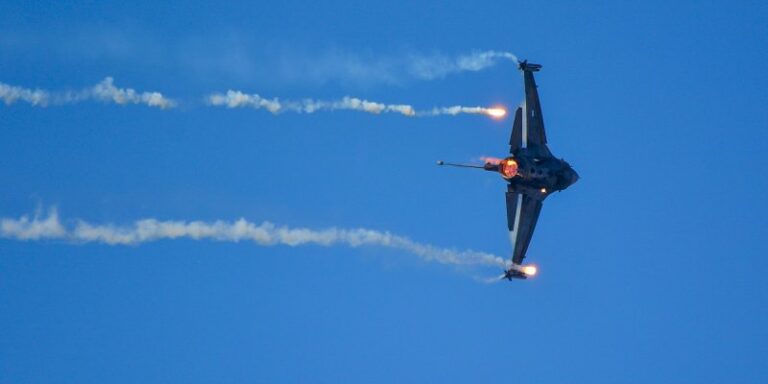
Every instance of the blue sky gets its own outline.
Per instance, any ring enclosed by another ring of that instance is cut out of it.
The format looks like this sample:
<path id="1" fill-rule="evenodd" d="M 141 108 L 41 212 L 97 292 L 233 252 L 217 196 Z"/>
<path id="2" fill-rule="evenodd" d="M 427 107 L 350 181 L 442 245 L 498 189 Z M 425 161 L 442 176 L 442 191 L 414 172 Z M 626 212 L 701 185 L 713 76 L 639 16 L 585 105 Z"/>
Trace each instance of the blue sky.
<path id="1" fill-rule="evenodd" d="M 421 117 L 341 111 L 274 115 L 265 110 L 206 106 L 205 96 L 230 89 L 288 100 L 334 100 L 346 96 L 416 107 L 516 105 L 522 98 L 521 78 L 510 62 L 427 80 L 414 75 L 407 65 L 417 59 L 453 58 L 487 50 L 512 53 L 545 66 L 537 76 L 551 150 L 574 165 L 582 180 L 547 200 L 528 254 L 541 272 L 534 280 L 483 285 L 474 278 L 499 274 L 494 267 L 464 268 L 427 262 L 401 250 L 379 247 L 257 245 L 252 242 L 168 240 L 125 246 L 57 240 L 0 240 L 0 383 L 75 383 L 468 382 L 515 381 L 528 383 L 765 382 L 768 378 L 767 204 L 765 199 L 768 131 L 768 7 L 761 2 L 449 2 L 285 2 L 256 4 L 251 2 L 159 4 L 4 2 L 0 7 L 0 83 L 55 92 L 84 90 L 111 75 L 117 87 L 160 93 L 179 102 L 171 110 L 90 100 L 44 108 L 19 101 L 0 107 L 0 218 L 17 218 L 56 206 L 62 223 L 72 228 L 78 221 L 122 227 L 140 219 L 264 222 L 319 230 L 331 227 L 388 231 L 434 247 L 508 255 L 502 179 L 489 173 L 436 168 L 434 160 L 472 161 L 483 155 L 504 156 L 512 122 L 479 115 Z"/>

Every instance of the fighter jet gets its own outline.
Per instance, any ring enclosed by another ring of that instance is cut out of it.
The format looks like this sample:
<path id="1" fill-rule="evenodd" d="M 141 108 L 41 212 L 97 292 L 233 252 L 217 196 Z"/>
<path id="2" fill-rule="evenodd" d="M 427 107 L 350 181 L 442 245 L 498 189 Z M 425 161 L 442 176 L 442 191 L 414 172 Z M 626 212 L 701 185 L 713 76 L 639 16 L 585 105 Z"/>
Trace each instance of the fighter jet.
<path id="1" fill-rule="evenodd" d="M 522 73 L 524 81 L 525 98 L 516 111 L 510 139 L 510 155 L 503 159 L 488 159 L 483 166 L 449 163 L 438 161 L 438 165 L 477 168 L 499 173 L 507 183 L 506 202 L 506 210 L 509 234 L 512 247 L 511 265 L 500 278 L 505 278 L 511 281 L 514 278 L 525 279 L 536 274 L 536 266 L 522 264 L 534 231 L 544 200 L 552 193 L 566 189 L 578 180 L 579 176 L 565 160 L 554 157 L 548 147 L 539 97 L 533 73 L 538 72 L 542 66 L 538 64 L 530 64 L 526 61 L 518 62 L 518 68 Z"/>

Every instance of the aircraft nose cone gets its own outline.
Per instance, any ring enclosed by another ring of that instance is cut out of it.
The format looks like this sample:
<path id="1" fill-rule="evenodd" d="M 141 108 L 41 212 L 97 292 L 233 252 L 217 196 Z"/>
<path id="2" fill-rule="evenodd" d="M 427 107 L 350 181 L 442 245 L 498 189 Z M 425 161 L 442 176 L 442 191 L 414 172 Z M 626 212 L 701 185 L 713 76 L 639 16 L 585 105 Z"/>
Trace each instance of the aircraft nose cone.
<path id="1" fill-rule="evenodd" d="M 577 172 L 576 172 L 570 167 L 568 167 L 563 170 L 561 182 L 562 188 L 563 189 L 567 188 L 575 183 L 579 180 L 579 176 Z"/>
<path id="2" fill-rule="evenodd" d="M 571 185 L 575 183 L 579 180 L 579 176 L 577 172 L 573 170 L 571 170 L 572 172 L 571 180 L 570 183 Z"/>

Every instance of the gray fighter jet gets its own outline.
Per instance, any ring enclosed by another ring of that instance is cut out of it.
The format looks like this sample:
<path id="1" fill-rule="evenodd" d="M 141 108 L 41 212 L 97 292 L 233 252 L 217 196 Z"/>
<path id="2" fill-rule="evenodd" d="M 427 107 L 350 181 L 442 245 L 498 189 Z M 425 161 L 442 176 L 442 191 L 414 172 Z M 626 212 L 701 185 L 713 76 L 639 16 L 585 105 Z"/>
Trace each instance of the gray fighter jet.
<path id="1" fill-rule="evenodd" d="M 437 165 L 477 168 L 499 173 L 507 183 L 506 208 L 509 233 L 512 246 L 511 267 L 499 277 L 509 279 L 516 278 L 525 279 L 536 274 L 536 267 L 532 265 L 522 265 L 544 201 L 549 195 L 556 191 L 562 191 L 577 181 L 580 177 L 565 160 L 554 157 L 548 148 L 540 102 L 533 73 L 541 70 L 541 65 L 521 61 L 518 68 L 523 74 L 525 89 L 525 99 L 517 109 L 510 139 L 510 156 L 503 159 L 489 159 L 482 166 L 448 163 L 439 160 Z"/>

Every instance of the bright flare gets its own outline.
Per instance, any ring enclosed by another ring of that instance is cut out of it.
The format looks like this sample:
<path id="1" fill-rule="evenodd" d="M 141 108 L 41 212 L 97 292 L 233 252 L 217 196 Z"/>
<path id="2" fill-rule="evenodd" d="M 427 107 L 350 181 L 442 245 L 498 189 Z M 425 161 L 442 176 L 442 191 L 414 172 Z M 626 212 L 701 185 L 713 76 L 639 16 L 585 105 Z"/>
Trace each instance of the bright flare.
<path id="1" fill-rule="evenodd" d="M 486 113 L 490 116 L 498 119 L 503 118 L 506 114 L 507 113 L 505 109 L 501 108 L 490 108 L 486 110 Z"/>
<path id="2" fill-rule="evenodd" d="M 533 265 L 528 265 L 522 268 L 522 272 L 528 276 L 535 276 L 537 272 L 537 267 Z"/>

